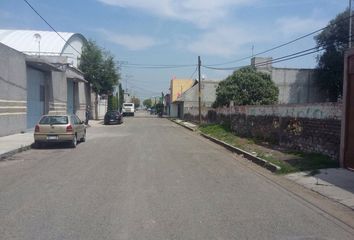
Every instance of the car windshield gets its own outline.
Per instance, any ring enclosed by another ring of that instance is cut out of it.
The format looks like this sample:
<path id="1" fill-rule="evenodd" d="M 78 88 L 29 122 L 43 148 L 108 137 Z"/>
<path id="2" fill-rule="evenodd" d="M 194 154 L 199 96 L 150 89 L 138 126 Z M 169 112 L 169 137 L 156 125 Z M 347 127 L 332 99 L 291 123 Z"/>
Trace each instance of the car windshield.
<path id="1" fill-rule="evenodd" d="M 66 116 L 45 116 L 40 120 L 39 124 L 46 125 L 63 125 L 68 124 L 68 117 Z"/>
<path id="2" fill-rule="evenodd" d="M 111 112 L 107 112 L 106 115 L 109 116 L 114 116 L 120 113 L 116 111 L 109 111 Z"/>

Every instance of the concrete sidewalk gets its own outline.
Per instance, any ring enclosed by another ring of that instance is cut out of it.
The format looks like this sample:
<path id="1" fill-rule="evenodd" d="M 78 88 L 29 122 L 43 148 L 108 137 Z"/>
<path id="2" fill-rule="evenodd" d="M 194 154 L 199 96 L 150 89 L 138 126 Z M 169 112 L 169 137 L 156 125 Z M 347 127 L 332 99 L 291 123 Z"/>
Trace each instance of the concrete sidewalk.
<path id="1" fill-rule="evenodd" d="M 0 137 L 0 160 L 4 160 L 5 159 L 16 153 L 30 149 L 32 144 L 34 143 L 33 132 L 33 130 L 23 133 Z M 95 127 L 103 124 L 103 120 L 90 120 L 89 123 L 88 127 Z"/>
<path id="2" fill-rule="evenodd" d="M 7 136 L 0 137 L 0 160 L 4 159 L 16 153 L 30 149 L 33 142 L 34 142 L 33 135 L 33 131 L 29 131 L 25 133 L 15 134 Z"/>
<path id="3" fill-rule="evenodd" d="M 192 131 L 193 131 L 197 130 L 198 126 L 190 122 L 183 121 L 179 119 L 173 119 L 175 120 L 171 120 L 174 122 Z"/>
<path id="4" fill-rule="evenodd" d="M 320 173 L 313 176 L 308 172 L 304 172 L 294 173 L 286 175 L 286 179 L 287 178 L 303 186 L 344 205 L 354 210 L 354 172 L 350 171 L 346 169 L 323 169 L 319 170 Z"/>

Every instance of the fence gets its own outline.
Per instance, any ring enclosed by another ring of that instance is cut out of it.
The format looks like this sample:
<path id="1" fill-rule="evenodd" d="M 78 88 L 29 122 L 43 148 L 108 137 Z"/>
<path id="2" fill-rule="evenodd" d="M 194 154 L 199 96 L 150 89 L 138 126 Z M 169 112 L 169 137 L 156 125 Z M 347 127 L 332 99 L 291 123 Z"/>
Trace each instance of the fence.
<path id="1" fill-rule="evenodd" d="M 256 106 L 238 106 L 227 108 L 216 108 L 218 109 L 206 108 L 202 108 L 202 121 L 205 123 L 225 123 L 229 124 L 233 132 L 242 137 L 251 137 L 258 138 L 273 142 L 291 149 L 325 154 L 335 159 L 339 159 L 339 154 L 342 110 L 341 103 L 320 103 L 316 104 L 294 104 L 278 105 Z M 199 120 L 198 115 L 198 108 L 185 109 L 184 119 L 195 122 Z"/>

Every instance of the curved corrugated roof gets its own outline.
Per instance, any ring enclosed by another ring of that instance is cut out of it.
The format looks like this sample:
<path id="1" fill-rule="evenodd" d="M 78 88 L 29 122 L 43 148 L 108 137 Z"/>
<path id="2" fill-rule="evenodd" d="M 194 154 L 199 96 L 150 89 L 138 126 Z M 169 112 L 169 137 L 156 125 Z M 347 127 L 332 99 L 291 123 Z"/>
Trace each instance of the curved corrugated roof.
<path id="1" fill-rule="evenodd" d="M 38 39 L 35 38 L 38 33 L 40 37 L 40 50 L 41 54 L 46 55 L 61 55 L 67 44 L 57 33 L 49 31 L 23 30 L 0 30 L 0 42 L 8 46 L 17 50 L 25 53 L 30 54 L 38 53 L 39 49 Z M 78 38 L 85 42 L 86 40 L 84 36 L 80 34 L 76 33 L 62 32 L 58 32 L 69 44 L 72 38 Z M 81 52 L 81 49 L 75 49 L 80 52 Z"/>

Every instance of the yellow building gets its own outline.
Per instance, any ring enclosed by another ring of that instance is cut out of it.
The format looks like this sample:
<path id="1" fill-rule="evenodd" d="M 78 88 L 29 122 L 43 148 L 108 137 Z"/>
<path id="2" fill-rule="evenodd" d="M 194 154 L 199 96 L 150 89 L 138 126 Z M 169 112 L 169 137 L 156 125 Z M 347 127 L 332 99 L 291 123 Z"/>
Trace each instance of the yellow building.
<path id="1" fill-rule="evenodd" d="M 171 102 L 172 102 L 176 101 L 178 97 L 182 95 L 182 93 L 192 87 L 195 81 L 191 79 L 172 79 L 170 83 L 171 98 Z"/>
<path id="2" fill-rule="evenodd" d="M 181 108 L 183 107 L 176 101 L 183 93 L 189 89 L 195 84 L 195 80 L 189 79 L 175 79 L 175 78 L 171 80 L 170 85 L 171 100 L 170 107 L 170 116 L 173 117 L 181 117 L 182 112 Z"/>

